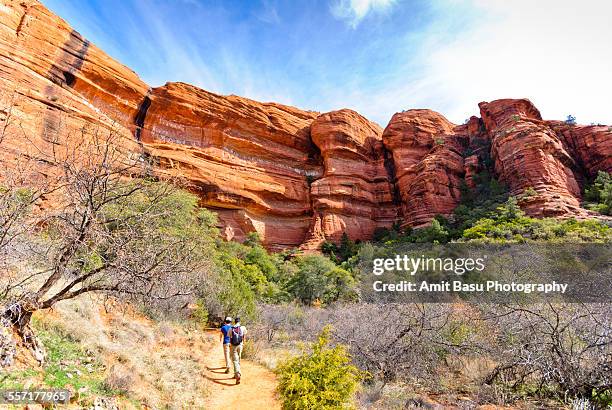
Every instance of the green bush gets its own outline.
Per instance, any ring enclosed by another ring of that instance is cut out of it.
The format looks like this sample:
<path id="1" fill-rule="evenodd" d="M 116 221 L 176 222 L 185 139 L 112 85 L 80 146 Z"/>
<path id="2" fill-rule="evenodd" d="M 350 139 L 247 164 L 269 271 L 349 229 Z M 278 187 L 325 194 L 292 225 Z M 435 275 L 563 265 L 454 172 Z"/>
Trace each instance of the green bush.
<path id="1" fill-rule="evenodd" d="M 596 220 L 578 221 L 574 219 L 561 220 L 553 218 L 547 218 L 539 219 L 528 217 L 518 208 L 516 199 L 511 197 L 505 204 L 499 207 L 491 217 L 480 219 L 471 228 L 465 229 L 462 236 L 464 240 L 476 240 L 488 242 L 514 242 L 537 241 L 564 242 L 610 242 L 612 238 L 612 228 Z"/>
<path id="2" fill-rule="evenodd" d="M 256 294 L 253 288 L 253 283 L 248 280 L 254 281 L 252 269 L 247 269 L 242 261 L 231 255 L 220 255 L 220 262 L 218 267 L 220 276 L 221 288 L 220 292 L 216 296 L 217 301 L 222 307 L 223 312 L 216 312 L 218 316 L 227 316 L 225 315 L 239 316 L 249 321 L 254 319 L 256 312 Z M 262 276 L 256 280 L 263 278 L 263 274 Z"/>
<path id="3" fill-rule="evenodd" d="M 339 267 L 328 258 L 320 255 L 308 255 L 296 258 L 297 270 L 287 285 L 287 289 L 291 295 L 303 303 L 307 304 L 311 304 L 317 300 L 326 304 L 338 301 L 347 301 L 356 299 L 356 282 L 351 273 L 346 270 Z"/>
<path id="4" fill-rule="evenodd" d="M 217 240 L 217 245 L 215 262 L 217 273 L 221 278 L 222 288 L 217 305 L 221 304 L 222 312 L 216 312 L 219 316 L 241 314 L 245 317 L 253 315 L 255 311 L 255 303 L 259 300 L 268 303 L 278 303 L 290 301 L 291 297 L 286 289 L 288 280 L 297 269 L 292 261 L 289 253 L 270 254 L 261 244 L 259 238 L 256 233 L 251 233 L 243 243 L 229 241 Z"/>
<path id="5" fill-rule="evenodd" d="M 452 219 L 454 222 L 447 227 L 450 239 L 457 239 L 462 237 L 464 230 L 472 226 L 480 219 L 489 217 L 495 213 L 496 209 L 508 199 L 508 195 L 506 187 L 495 179 L 489 171 L 485 170 L 479 173 L 473 178 L 476 185 L 474 189 L 470 189 L 467 185 L 463 184 L 460 188 L 461 194 L 461 199 L 459 205 L 454 209 Z"/>
<path id="6" fill-rule="evenodd" d="M 192 314 L 193 317 L 197 324 L 203 327 L 207 327 L 209 323 L 209 313 L 203 300 L 199 299 L 196 303 L 196 307 Z"/>
<path id="7" fill-rule="evenodd" d="M 432 220 L 431 225 L 423 228 L 413 230 L 408 237 L 410 242 L 419 243 L 446 243 L 449 237 L 449 233 L 440 221 L 440 216 Z"/>
<path id="8" fill-rule="evenodd" d="M 597 176 L 593 183 L 587 186 L 584 193 L 585 205 L 587 208 L 605 215 L 612 215 L 612 174 L 603 171 L 599 171 Z"/>
<path id="9" fill-rule="evenodd" d="M 374 230 L 372 237 L 372 241 L 375 242 L 380 242 L 385 240 L 391 236 L 392 234 L 392 230 L 383 227 L 379 227 Z"/>
<path id="10" fill-rule="evenodd" d="M 328 256 L 331 260 L 338 264 L 346 261 L 357 254 L 359 248 L 359 244 L 349 238 L 347 233 L 345 231 L 342 235 L 339 246 L 329 241 L 325 241 L 321 247 L 321 251 L 324 255 Z"/>
<path id="11" fill-rule="evenodd" d="M 330 346 L 330 335 L 332 328 L 328 324 L 319 336 L 317 341 L 308 348 L 304 348 L 300 355 L 289 359 L 279 365 L 277 372 L 279 379 L 278 389 L 283 401 L 283 408 L 292 410 L 331 409 L 354 408 L 353 398 L 363 374 L 352 363 L 346 347 L 342 345 Z"/>
<path id="12" fill-rule="evenodd" d="M 338 252 L 338 246 L 334 243 L 330 241 L 325 241 L 321 246 L 321 252 L 326 256 L 330 258 L 331 260 L 336 261 L 339 259 L 336 255 Z"/>
<path id="13" fill-rule="evenodd" d="M 356 254 L 358 250 L 358 245 L 352 240 L 348 237 L 348 233 L 344 232 L 341 238 L 340 245 L 338 249 L 338 256 L 341 262 L 345 261 Z"/>

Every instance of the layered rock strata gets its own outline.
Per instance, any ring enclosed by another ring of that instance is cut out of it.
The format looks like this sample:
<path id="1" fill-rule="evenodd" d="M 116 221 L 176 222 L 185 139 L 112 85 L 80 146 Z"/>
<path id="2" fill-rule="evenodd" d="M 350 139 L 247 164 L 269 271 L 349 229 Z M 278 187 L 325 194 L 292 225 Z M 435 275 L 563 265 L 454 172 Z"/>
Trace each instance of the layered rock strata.
<path id="1" fill-rule="evenodd" d="M 393 165 L 382 141 L 382 128 L 353 111 L 345 109 L 320 115 L 311 125 L 310 130 L 311 138 L 320 151 L 323 162 L 324 173 L 321 177 L 311 183 L 312 210 L 313 210 L 312 224 L 307 241 L 307 247 L 318 246 L 324 240 L 339 241 L 344 232 L 351 238 L 371 238 L 376 228 L 389 227 L 399 217 L 394 189 Z"/>
<path id="2" fill-rule="evenodd" d="M 580 207 L 581 187 L 601 170 L 612 172 L 612 127 L 598 125 L 586 126 L 543 120 L 535 106 L 527 99 L 507 99 L 480 103 L 480 115 L 459 126 L 431 110 L 409 110 L 395 114 L 385 129 L 348 109 L 321 114 L 279 104 L 259 102 L 236 96 L 220 96 L 183 83 L 171 83 L 152 89 L 131 70 L 116 62 L 36 0 L 0 0 L 0 160 L 9 167 L 22 155 L 33 155 L 36 144 L 70 147 L 72 136 L 99 127 L 119 134 L 125 152 L 144 148 L 157 164 L 154 172 L 179 176 L 186 179 L 203 204 L 219 215 L 219 226 L 227 239 L 241 240 L 250 232 L 257 232 L 270 249 L 297 247 L 316 250 L 324 240 L 339 241 L 344 232 L 353 240 L 370 239 L 376 230 L 397 223 L 412 227 L 427 225 L 436 214 L 449 215 L 460 201 L 462 188 L 475 188 L 478 173 L 488 167 L 517 196 L 532 188 L 536 192 L 520 202 L 528 214 L 536 216 L 586 216 L 586 211 Z"/>

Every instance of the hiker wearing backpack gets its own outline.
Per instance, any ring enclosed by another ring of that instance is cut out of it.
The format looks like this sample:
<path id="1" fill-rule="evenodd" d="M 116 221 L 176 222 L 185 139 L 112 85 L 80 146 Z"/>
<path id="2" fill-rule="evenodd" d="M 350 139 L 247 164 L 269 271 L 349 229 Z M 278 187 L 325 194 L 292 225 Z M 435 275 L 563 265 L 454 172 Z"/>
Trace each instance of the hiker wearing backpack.
<path id="1" fill-rule="evenodd" d="M 246 327 L 240 324 L 240 318 L 236 317 L 233 325 L 229 332 L 230 342 L 230 349 L 231 355 L 233 362 L 234 372 L 234 376 L 236 380 L 236 384 L 240 384 L 241 378 L 240 360 L 243 348 L 243 344 L 247 331 Z"/>
<path id="2" fill-rule="evenodd" d="M 227 375 L 230 371 L 230 361 L 231 363 L 230 354 L 230 339 L 229 332 L 232 327 L 231 323 L 233 318 L 229 317 L 226 317 L 223 325 L 220 329 L 221 334 L 220 335 L 220 341 L 222 341 L 225 361 L 225 365 L 226 369 L 225 372 Z"/>

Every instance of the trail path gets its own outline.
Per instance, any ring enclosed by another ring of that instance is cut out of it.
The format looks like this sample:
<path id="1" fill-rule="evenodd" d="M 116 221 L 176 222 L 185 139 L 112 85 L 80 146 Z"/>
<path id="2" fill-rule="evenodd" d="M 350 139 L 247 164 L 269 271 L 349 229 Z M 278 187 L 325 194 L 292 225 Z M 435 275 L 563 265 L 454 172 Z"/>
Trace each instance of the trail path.
<path id="1" fill-rule="evenodd" d="M 281 409 L 280 403 L 276 395 L 276 379 L 274 374 L 264 367 L 244 359 L 241 362 L 242 377 L 241 384 L 236 385 L 233 376 L 233 371 L 229 374 L 225 374 L 225 365 L 222 347 L 218 341 L 218 332 L 212 331 L 209 333 L 214 337 L 215 343 L 212 343 L 204 360 L 206 367 L 206 372 L 205 376 L 210 382 L 208 386 L 210 393 L 206 408 L 211 410 L 227 408 L 255 410 L 264 409 Z"/>

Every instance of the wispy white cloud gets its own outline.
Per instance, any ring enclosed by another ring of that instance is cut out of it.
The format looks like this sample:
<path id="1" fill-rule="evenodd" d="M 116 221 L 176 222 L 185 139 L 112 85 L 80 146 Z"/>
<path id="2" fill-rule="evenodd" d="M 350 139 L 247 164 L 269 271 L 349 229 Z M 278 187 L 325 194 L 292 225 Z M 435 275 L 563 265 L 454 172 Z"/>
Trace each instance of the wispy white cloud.
<path id="1" fill-rule="evenodd" d="M 255 13 L 256 18 L 260 21 L 270 24 L 278 24 L 281 20 L 276 7 L 272 2 L 268 0 L 264 0 L 261 9 Z"/>
<path id="2" fill-rule="evenodd" d="M 114 8 L 102 8 L 103 19 L 87 19 L 78 0 L 60 0 L 61 4 L 72 4 L 73 18 L 81 20 L 88 36 L 96 43 L 110 49 L 119 60 L 136 69 L 150 85 L 156 86 L 168 81 L 186 81 L 214 92 L 240 95 L 264 101 L 276 101 L 318 111 L 353 108 L 384 127 L 395 112 L 412 108 L 432 108 L 457 123 L 478 112 L 477 102 L 502 98 L 531 98 L 546 119 L 562 119 L 571 113 L 582 123 L 598 122 L 612 124 L 612 113 L 610 109 L 612 56 L 609 52 L 612 29 L 608 17 L 612 11 L 612 3 L 607 0 L 582 0 L 578 2 L 551 0 L 436 0 L 429 3 L 425 12 L 409 22 L 410 30 L 392 19 L 400 14 L 412 13 L 409 2 L 397 0 L 332 0 L 333 15 L 355 28 L 372 13 L 394 12 L 385 20 L 384 31 L 363 25 L 359 30 L 338 32 L 337 24 L 329 24 L 323 19 L 314 33 L 312 9 L 297 8 L 304 13 L 281 7 L 287 3 L 266 0 L 250 10 L 248 21 L 233 19 L 232 13 L 210 14 L 211 8 L 186 5 L 188 12 L 202 19 L 202 25 L 185 24 L 178 27 L 147 0 L 117 3 Z M 114 14 L 123 17 L 123 25 L 112 25 Z M 267 30 L 282 34 L 277 36 L 255 37 Z M 327 9 L 318 10 L 332 21 Z M 333 54 L 345 46 L 350 52 Z M 360 42 L 346 43 L 358 37 Z M 96 38 L 105 40 L 102 45 Z"/>
<path id="3" fill-rule="evenodd" d="M 138 0 L 132 4 L 135 13 L 131 16 L 129 10 L 123 10 L 123 17 L 129 22 L 127 31 L 120 33 L 124 40 L 129 42 L 133 45 L 129 49 L 133 53 L 137 53 L 142 77 L 150 85 L 155 87 L 171 81 L 182 81 L 217 92 L 221 87 L 221 82 L 218 74 L 211 67 L 201 48 L 197 37 L 188 30 L 177 30 L 168 24 L 166 17 L 146 1 Z M 182 0 L 191 11 L 199 7 L 199 3 L 194 0 Z"/>
<path id="4" fill-rule="evenodd" d="M 478 1 L 468 3 L 478 14 L 475 24 L 451 40 L 449 35 L 440 34 L 440 27 L 431 27 L 427 35 L 428 44 L 420 56 L 426 63 L 422 76 L 435 84 L 434 94 L 443 90 L 446 97 L 437 102 L 445 107 L 448 115 L 457 122 L 474 110 L 477 101 L 509 97 L 530 97 L 545 117 L 561 119 L 571 112 L 584 122 L 612 122 L 609 104 L 612 87 L 609 75 L 612 70 L 612 55 L 606 51 L 612 38 L 612 28 L 607 17 L 612 9 L 611 3 L 603 0 L 585 0 L 578 2 L 561 2 L 553 0 Z"/>
<path id="5" fill-rule="evenodd" d="M 602 0 L 583 0 L 579 2 L 561 2 L 554 0 L 517 0 L 510 2 L 502 0 L 440 0 L 433 5 L 435 20 L 417 33 L 405 38 L 406 50 L 398 49 L 394 53 L 406 53 L 406 60 L 398 65 L 393 75 L 378 88 L 342 90 L 328 94 L 329 101 L 356 109 L 384 126 L 394 112 L 410 108 L 430 108 L 439 111 L 457 124 L 478 111 L 477 102 L 501 98 L 531 98 L 546 119 L 564 119 L 567 114 L 574 114 L 581 123 L 597 122 L 612 124 L 612 114 L 610 110 L 612 54 L 608 53 L 612 30 L 608 17 L 612 9 L 612 3 Z M 413 49 L 415 40 L 421 44 L 417 51 Z"/>
<path id="6" fill-rule="evenodd" d="M 353 28 L 356 28 L 367 15 L 371 13 L 380 13 L 385 12 L 390 9 L 397 0 L 334 0 L 330 7 L 331 14 L 338 19 L 343 20 Z"/>

